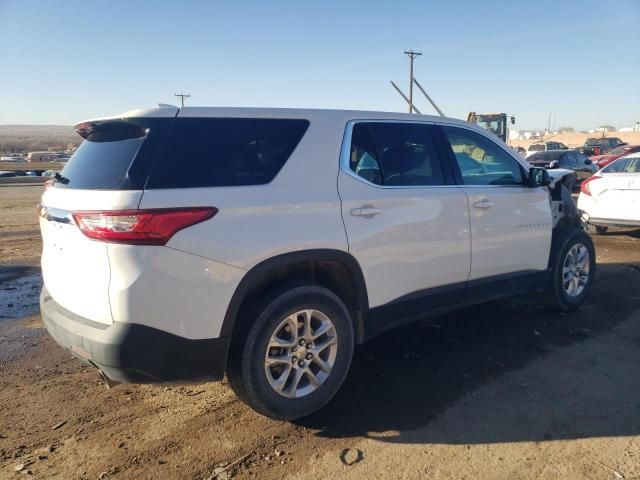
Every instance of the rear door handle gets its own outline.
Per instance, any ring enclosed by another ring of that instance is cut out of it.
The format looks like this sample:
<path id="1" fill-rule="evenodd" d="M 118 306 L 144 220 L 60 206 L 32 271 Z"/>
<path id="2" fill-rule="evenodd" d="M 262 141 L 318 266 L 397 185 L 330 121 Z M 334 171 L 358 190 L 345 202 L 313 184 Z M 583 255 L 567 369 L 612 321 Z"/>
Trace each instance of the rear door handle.
<path id="1" fill-rule="evenodd" d="M 488 209 L 494 207 L 495 205 L 494 203 L 487 199 L 483 199 L 477 201 L 473 203 L 473 207 L 483 209 Z"/>
<path id="2" fill-rule="evenodd" d="M 350 210 L 350 215 L 353 216 L 371 217 L 383 212 L 380 208 L 370 207 L 368 206 L 366 207 L 355 208 Z"/>

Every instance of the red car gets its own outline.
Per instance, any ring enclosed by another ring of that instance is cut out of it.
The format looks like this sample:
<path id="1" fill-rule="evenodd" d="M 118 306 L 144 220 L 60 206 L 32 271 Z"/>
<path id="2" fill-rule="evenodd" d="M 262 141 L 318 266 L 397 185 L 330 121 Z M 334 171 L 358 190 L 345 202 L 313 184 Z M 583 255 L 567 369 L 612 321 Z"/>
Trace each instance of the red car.
<path id="1" fill-rule="evenodd" d="M 603 168 L 615 160 L 621 157 L 631 153 L 640 152 L 640 145 L 623 145 L 612 150 L 602 155 L 596 155 L 588 158 L 599 168 Z"/>

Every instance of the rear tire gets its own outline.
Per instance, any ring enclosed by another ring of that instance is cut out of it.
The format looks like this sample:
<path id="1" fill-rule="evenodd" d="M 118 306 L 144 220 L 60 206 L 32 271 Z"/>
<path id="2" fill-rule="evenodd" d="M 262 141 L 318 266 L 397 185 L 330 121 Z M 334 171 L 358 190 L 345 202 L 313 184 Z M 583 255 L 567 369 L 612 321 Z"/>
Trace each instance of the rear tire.
<path id="1" fill-rule="evenodd" d="M 317 285 L 304 285 L 295 287 L 263 299 L 256 308 L 244 312 L 239 324 L 235 331 L 227 372 L 229 383 L 238 397 L 256 412 L 276 420 L 294 420 L 311 414 L 320 409 L 334 397 L 347 375 L 351 362 L 354 346 L 354 334 L 349 312 L 340 298 L 330 290 Z"/>
<path id="2" fill-rule="evenodd" d="M 552 243 L 550 258 L 551 277 L 546 293 L 548 303 L 554 308 L 564 312 L 568 312 L 576 309 L 586 300 L 594 278 L 596 267 L 596 258 L 593 243 L 589 235 L 580 228 L 568 228 L 555 231 Z"/>

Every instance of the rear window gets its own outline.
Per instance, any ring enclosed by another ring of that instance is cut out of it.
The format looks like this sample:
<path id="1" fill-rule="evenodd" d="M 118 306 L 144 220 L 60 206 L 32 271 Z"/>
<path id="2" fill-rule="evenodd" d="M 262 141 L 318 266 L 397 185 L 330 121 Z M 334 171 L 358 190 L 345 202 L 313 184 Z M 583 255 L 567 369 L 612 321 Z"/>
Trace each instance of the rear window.
<path id="1" fill-rule="evenodd" d="M 56 182 L 54 186 L 58 188 L 115 190 L 124 189 L 142 189 L 147 179 L 149 168 L 155 158 L 158 146 L 172 120 L 168 118 L 143 119 L 130 118 L 121 120 L 87 123 L 76 126 L 76 131 L 85 139 L 65 165 L 61 173 L 69 182 Z"/>
<path id="2" fill-rule="evenodd" d="M 545 151 L 545 145 L 541 144 L 534 144 L 529 147 L 528 151 L 532 151 L 536 152 Z"/>
<path id="3" fill-rule="evenodd" d="M 147 185 L 148 188 L 186 188 L 232 186 L 267 184 L 273 180 L 301 140 L 309 125 L 308 120 L 296 119 L 207 118 L 177 118 L 167 137 Z"/>
<path id="4" fill-rule="evenodd" d="M 599 139 L 588 139 L 585 144 L 587 146 L 608 146 L 611 144 L 610 139 L 606 138 L 603 138 Z"/>

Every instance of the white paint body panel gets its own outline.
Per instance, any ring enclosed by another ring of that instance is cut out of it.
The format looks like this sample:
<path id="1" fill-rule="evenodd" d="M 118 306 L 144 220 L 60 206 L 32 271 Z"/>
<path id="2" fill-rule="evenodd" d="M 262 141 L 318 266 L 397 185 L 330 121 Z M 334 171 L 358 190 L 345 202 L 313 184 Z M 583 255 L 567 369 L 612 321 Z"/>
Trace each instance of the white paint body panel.
<path id="1" fill-rule="evenodd" d="M 100 323 L 109 324 L 113 322 L 109 301 L 108 292 L 111 272 L 107 250 L 107 244 L 89 239 L 81 232 L 71 218 L 68 224 L 41 219 L 40 224 L 43 241 L 43 249 L 41 261 L 44 282 L 53 299 L 65 308 L 78 315 Z M 41 205 L 65 211 L 137 208 L 142 195 L 142 191 L 120 191 L 116 192 L 89 190 L 76 190 L 61 188 L 49 188 L 42 194 Z"/>
<path id="2" fill-rule="evenodd" d="M 464 186 L 464 190 L 468 196 L 471 228 L 472 254 L 470 280 L 521 271 L 546 269 L 548 264 L 552 230 L 552 215 L 548 192 L 542 188 L 502 187 L 474 187 Z M 488 202 L 494 205 L 489 208 L 477 208 L 474 204 Z"/>
<path id="3" fill-rule="evenodd" d="M 589 183 L 591 196 L 581 193 L 578 200 L 578 208 L 587 213 L 590 218 L 614 221 L 618 220 L 634 222 L 640 222 L 640 173 L 604 173 L 600 172 L 597 176 L 602 178 L 595 179 Z"/>
<path id="4" fill-rule="evenodd" d="M 230 299 L 246 271 L 225 264 L 162 246 L 138 246 L 109 244 L 108 248 L 111 270 L 111 281 L 109 287 L 109 297 L 114 321 L 142 324 L 190 339 L 218 338 Z"/>
<path id="5" fill-rule="evenodd" d="M 371 307 L 379 306 L 420 290 L 466 281 L 470 272 L 471 246 L 466 197 L 463 191 L 457 187 L 377 188 L 340 171 L 339 188 L 343 204 L 342 213 L 347 231 L 351 253 L 359 263 L 363 271 Z M 378 208 L 382 212 L 374 216 L 352 216 L 350 211 L 364 206 Z"/>

